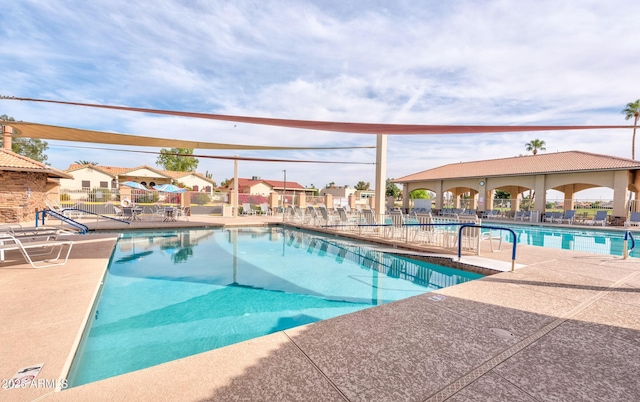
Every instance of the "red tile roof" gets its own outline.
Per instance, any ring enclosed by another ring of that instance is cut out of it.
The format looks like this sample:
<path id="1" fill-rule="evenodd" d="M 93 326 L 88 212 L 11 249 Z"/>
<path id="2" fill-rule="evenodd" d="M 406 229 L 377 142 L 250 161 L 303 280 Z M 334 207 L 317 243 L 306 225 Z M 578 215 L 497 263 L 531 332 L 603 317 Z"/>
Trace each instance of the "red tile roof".
<path id="1" fill-rule="evenodd" d="M 49 177 L 62 178 L 72 178 L 69 175 L 56 169 L 50 167 L 42 163 L 0 147 L 0 170 L 11 171 L 29 171 L 46 173 Z"/>
<path id="2" fill-rule="evenodd" d="M 463 162 L 445 165 L 395 179 L 394 182 L 408 182 L 460 178 L 478 178 L 517 175 L 530 175 L 563 172 L 577 172 L 611 170 L 640 170 L 640 161 L 605 155 L 590 153 L 579 151 L 562 152 L 514 157 L 498 159 L 468 162 Z"/>
<path id="3" fill-rule="evenodd" d="M 92 167 L 92 168 L 114 177 L 117 176 L 125 176 L 129 173 L 141 169 L 146 169 L 176 180 L 189 175 L 193 174 L 203 179 L 213 183 L 213 180 L 208 178 L 201 173 L 194 172 L 172 171 L 155 169 L 147 165 L 143 165 L 131 168 L 97 165 L 91 165 L 71 164 L 65 172 L 70 172 L 84 168 L 88 166 Z"/>
<path id="4" fill-rule="evenodd" d="M 238 178 L 238 188 L 249 187 L 256 185 L 256 184 L 265 183 L 273 188 L 277 188 L 280 189 L 284 188 L 284 181 L 269 180 L 261 179 L 255 180 L 244 178 Z M 286 181 L 286 190 L 304 190 L 305 187 L 296 182 Z M 229 183 L 233 183 L 233 179 L 231 179 Z"/>

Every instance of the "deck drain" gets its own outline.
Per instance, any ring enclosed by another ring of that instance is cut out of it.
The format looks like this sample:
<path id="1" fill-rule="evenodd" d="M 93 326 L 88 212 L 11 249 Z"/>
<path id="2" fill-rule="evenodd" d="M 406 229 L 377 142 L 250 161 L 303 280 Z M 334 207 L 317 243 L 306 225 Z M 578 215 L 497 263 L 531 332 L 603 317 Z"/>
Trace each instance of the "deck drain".
<path id="1" fill-rule="evenodd" d="M 511 331 L 499 328 L 489 328 L 490 332 L 499 337 L 508 340 L 515 339 L 515 336 Z"/>
<path id="2" fill-rule="evenodd" d="M 445 299 L 446 297 L 443 295 L 439 295 L 435 294 L 437 295 L 432 295 L 428 297 L 431 300 L 436 301 L 440 301 Z"/>

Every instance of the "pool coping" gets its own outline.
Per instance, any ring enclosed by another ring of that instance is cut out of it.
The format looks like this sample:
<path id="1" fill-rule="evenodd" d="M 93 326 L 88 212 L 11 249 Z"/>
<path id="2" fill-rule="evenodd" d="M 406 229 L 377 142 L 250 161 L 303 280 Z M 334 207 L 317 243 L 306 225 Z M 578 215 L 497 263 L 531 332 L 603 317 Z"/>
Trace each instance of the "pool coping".
<path id="1" fill-rule="evenodd" d="M 0 398 L 11 396 L 13 400 L 57 399 L 62 400 L 109 400 L 125 391 L 128 398 L 140 400 L 212 400 L 255 396 L 253 388 L 263 389 L 257 399 L 279 396 L 283 399 L 295 400 L 301 397 L 327 396 L 331 399 L 358 400 L 368 393 L 358 385 L 358 372 L 385 369 L 372 361 L 353 372 L 351 368 L 363 364 L 361 353 L 354 355 L 359 343 L 348 343 L 323 349 L 319 341 L 366 328 L 371 329 L 385 324 L 387 315 L 398 308 L 405 315 L 458 310 L 458 321 L 476 307 L 479 301 L 494 313 L 484 316 L 489 322 L 503 316 L 506 323 L 514 321 L 507 318 L 544 312 L 540 326 L 523 332 L 515 352 L 490 368 L 453 359 L 430 374 L 411 364 L 412 376 L 422 380 L 422 386 L 396 384 L 393 371 L 377 378 L 380 383 L 375 389 L 380 400 L 407 391 L 404 399 L 435 400 L 451 397 L 480 398 L 488 392 L 498 395 L 519 395 L 521 399 L 536 397 L 544 399 L 564 394 L 564 399 L 578 398 L 579 391 L 565 381 L 581 381 L 587 374 L 579 369 L 589 353 L 600 357 L 603 345 L 596 341 L 606 335 L 618 345 L 616 362 L 602 361 L 604 375 L 597 381 L 610 392 L 609 397 L 637 396 L 637 390 L 628 388 L 632 383 L 620 370 L 634 371 L 633 358 L 640 350 L 636 340 L 640 326 L 637 311 L 626 318 L 603 308 L 609 306 L 624 310 L 640 304 L 638 272 L 640 267 L 637 259 L 625 260 L 617 257 L 529 246 L 518 249 L 523 267 L 515 272 L 505 272 L 436 292 L 446 299 L 437 301 L 417 296 L 406 302 L 371 308 L 371 313 L 350 315 L 346 318 L 326 320 L 324 324 L 315 323 L 131 373 L 59 392 L 48 389 L 31 389 L 0 391 Z M 109 256 L 98 258 L 96 250 L 89 243 L 76 245 L 68 266 L 35 270 L 16 265 L 0 268 L 0 300 L 8 301 L 21 292 L 9 286 L 23 273 L 32 293 L 50 294 L 46 278 L 56 276 L 58 288 L 78 286 L 64 281 L 69 272 L 79 276 L 92 265 L 104 271 Z M 590 339 L 575 339 L 586 354 L 568 355 L 553 345 L 563 346 L 563 339 L 557 330 L 576 325 L 586 326 Z M 0 319 L 18 321 L 45 335 L 54 322 L 34 322 L 33 314 L 3 304 Z M 34 363 L 14 345 L 15 338 L 7 330 L 0 332 L 0 347 L 17 354 L 13 361 L 10 356 L 0 377 L 12 376 L 19 365 L 15 362 Z M 481 320 L 473 326 L 459 324 L 460 331 L 476 334 L 465 341 L 476 350 L 485 350 L 487 342 L 495 342 L 481 331 Z M 39 349 L 43 356 L 49 354 L 40 378 L 56 376 L 51 368 L 61 345 L 51 349 Z M 469 369 L 465 373 L 434 382 L 433 373 L 448 373 L 461 364 Z M 540 342 L 547 342 L 556 353 L 551 360 L 535 346 Z M 338 357 L 336 350 L 350 358 L 332 365 L 324 361 L 323 355 Z M 568 358 L 577 361 L 558 372 L 553 362 Z M 442 330 L 437 327 L 425 332 L 425 328 L 413 329 L 426 339 Z M 283 357 L 286 364 L 309 376 L 301 378 L 281 365 Z M 437 356 L 447 356 L 447 348 L 426 358 L 439 366 Z M 55 312 L 66 306 L 54 306 L 56 302 L 72 302 L 68 300 L 51 300 L 52 306 L 42 306 Z M 500 367 L 509 364 L 520 379 L 511 376 Z M 492 253 L 490 259 L 505 262 L 505 253 Z M 35 350 L 39 342 L 48 342 L 44 338 L 28 340 Z M 508 301 L 499 294 L 511 295 L 516 288 L 518 297 Z M 526 361 L 527 370 L 521 371 L 517 362 Z M 406 351 L 395 345 L 398 358 Z M 389 333 L 395 338 L 404 336 L 401 331 Z M 544 370 L 555 374 L 541 380 Z M 502 356 L 489 351 L 490 360 Z M 79 314 L 87 316 L 86 303 Z M 557 327 L 545 332 L 545 328 L 555 323 Z M 542 305 L 539 299 L 542 294 L 547 299 Z M 379 324 L 371 328 L 371 317 Z M 564 318 L 581 316 L 579 321 Z M 77 332 L 66 336 L 76 338 Z M 249 223 L 241 218 L 240 225 Z M 95 258 L 88 262 L 87 254 Z M 291 376 L 280 376 L 285 371 Z M 452 320 L 445 315 L 444 322 Z"/>

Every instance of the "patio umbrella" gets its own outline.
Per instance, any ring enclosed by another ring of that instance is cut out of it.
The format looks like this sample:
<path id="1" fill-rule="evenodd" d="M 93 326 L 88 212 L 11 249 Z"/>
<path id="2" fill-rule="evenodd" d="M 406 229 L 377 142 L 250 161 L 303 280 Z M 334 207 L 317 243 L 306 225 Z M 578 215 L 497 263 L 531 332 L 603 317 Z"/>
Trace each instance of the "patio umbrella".
<path id="1" fill-rule="evenodd" d="M 172 184 L 161 184 L 163 185 L 159 185 L 152 187 L 156 190 L 161 192 L 178 193 L 183 193 L 187 191 L 186 189 L 178 187 Z"/>
<path id="2" fill-rule="evenodd" d="M 149 191 L 146 187 L 136 182 L 130 181 L 126 181 L 128 182 L 121 183 L 121 185 L 127 186 L 132 188 L 140 190 Z"/>

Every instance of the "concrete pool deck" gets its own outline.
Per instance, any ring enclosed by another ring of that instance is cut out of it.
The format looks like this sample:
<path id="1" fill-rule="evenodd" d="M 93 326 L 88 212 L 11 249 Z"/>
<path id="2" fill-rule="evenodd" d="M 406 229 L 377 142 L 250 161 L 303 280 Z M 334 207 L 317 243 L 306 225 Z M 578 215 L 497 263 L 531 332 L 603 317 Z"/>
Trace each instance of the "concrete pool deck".
<path id="1" fill-rule="evenodd" d="M 115 243 L 114 235 L 100 232 L 77 237 L 69 261 L 65 265 L 33 270 L 19 255 L 7 254 L 7 262 L 0 266 L 0 380 L 10 380 L 20 368 L 39 363 L 45 363 L 33 387 L 0 391 L 0 401 L 98 401 L 121 400 L 152 401 L 225 401 L 229 400 L 302 401 L 515 401 L 586 400 L 623 401 L 640 400 L 640 260 L 529 246 L 518 246 L 518 269 L 359 312 L 287 330 L 171 362 L 59 392 L 51 388 L 68 366 Z M 255 216 L 232 218 L 192 216 L 190 222 L 134 222 L 130 228 L 241 225 L 281 222 L 281 217 Z M 462 259 L 473 264 L 502 266 L 510 260 L 510 249 Z M 98 223 L 102 229 L 110 228 L 105 222 Z"/>

